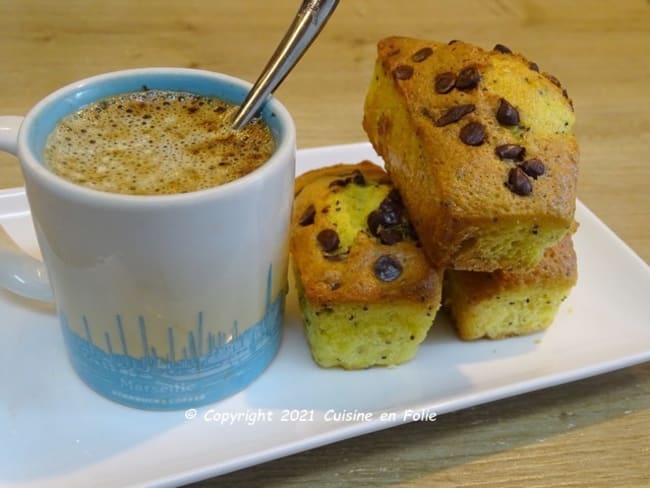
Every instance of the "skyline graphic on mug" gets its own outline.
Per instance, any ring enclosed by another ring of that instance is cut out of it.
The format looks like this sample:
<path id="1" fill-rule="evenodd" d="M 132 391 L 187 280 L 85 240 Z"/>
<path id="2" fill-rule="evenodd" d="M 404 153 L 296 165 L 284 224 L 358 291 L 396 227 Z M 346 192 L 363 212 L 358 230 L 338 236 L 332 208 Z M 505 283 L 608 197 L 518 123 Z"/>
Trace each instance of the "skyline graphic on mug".
<path id="1" fill-rule="evenodd" d="M 140 357 L 130 356 L 121 316 L 116 314 L 115 326 L 120 338 L 120 345 L 113 345 L 107 331 L 104 335 L 104 348 L 100 347 L 91 334 L 88 320 L 83 316 L 85 338 L 72 330 L 64 313 L 60 310 L 59 315 L 64 336 L 74 368 L 89 386 L 103 395 L 130 406 L 161 409 L 177 409 L 218 400 L 243 388 L 265 368 L 274 356 L 281 338 L 282 321 L 286 289 L 280 290 L 275 300 L 271 302 L 272 266 L 268 268 L 265 313 L 262 319 L 241 333 L 238 321 L 234 321 L 228 334 L 221 331 L 216 334 L 205 331 L 204 314 L 199 310 L 195 330 L 190 330 L 184 338 L 177 337 L 170 326 L 167 331 L 169 351 L 161 352 L 148 345 L 146 319 L 140 315 L 138 323 L 140 345 L 145 354 Z"/>

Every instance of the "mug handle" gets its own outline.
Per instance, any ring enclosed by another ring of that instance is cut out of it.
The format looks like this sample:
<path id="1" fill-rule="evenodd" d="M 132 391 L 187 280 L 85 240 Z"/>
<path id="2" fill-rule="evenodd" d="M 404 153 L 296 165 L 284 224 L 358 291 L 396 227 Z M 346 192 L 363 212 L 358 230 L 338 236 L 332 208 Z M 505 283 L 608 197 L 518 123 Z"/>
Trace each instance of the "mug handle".
<path id="1" fill-rule="evenodd" d="M 17 245 L 0 224 L 0 287 L 22 296 L 41 301 L 50 302 L 54 301 L 51 288 L 44 263 L 30 256 Z M 17 155 L 18 132 L 24 118 L 16 116 L 1 116 L 0 121 L 0 150 Z"/>

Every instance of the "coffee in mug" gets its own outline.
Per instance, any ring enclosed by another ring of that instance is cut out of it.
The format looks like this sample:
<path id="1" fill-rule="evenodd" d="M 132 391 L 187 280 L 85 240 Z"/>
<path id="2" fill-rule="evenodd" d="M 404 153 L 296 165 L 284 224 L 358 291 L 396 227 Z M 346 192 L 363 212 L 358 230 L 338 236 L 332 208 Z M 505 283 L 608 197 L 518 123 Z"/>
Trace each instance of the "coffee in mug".
<path id="1" fill-rule="evenodd" d="M 158 195 L 190 192 L 218 186 L 237 179 L 253 171 L 269 159 L 274 150 L 274 140 L 269 127 L 262 119 L 256 119 L 239 130 L 234 130 L 230 125 L 238 106 L 218 98 L 177 91 L 153 90 L 144 87 L 139 91 L 112 96 L 85 106 L 63 118 L 49 136 L 44 153 L 46 163 L 50 170 L 69 181 L 94 189 L 108 192 L 144 195 Z"/>

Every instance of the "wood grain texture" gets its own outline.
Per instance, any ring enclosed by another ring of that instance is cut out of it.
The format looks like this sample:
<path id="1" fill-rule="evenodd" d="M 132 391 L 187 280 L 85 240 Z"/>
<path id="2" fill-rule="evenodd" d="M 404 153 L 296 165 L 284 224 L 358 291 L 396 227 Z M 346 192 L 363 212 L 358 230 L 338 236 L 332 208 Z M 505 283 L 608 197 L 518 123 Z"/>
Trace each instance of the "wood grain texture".
<path id="1" fill-rule="evenodd" d="M 366 140 L 361 127 L 362 105 L 375 54 L 375 41 L 384 36 L 398 34 L 442 40 L 461 39 L 488 47 L 500 42 L 524 54 L 564 82 L 576 106 L 581 157 L 579 197 L 646 261 L 650 261 L 650 61 L 650 3 L 643 0 L 490 0 L 410 0 L 343 0 L 330 24 L 277 93 L 295 117 L 300 148 Z M 592 379 L 443 416 L 437 422 L 412 424 L 342 442 L 201 483 L 197 486 L 502 486 L 650 486 L 650 366 L 646 364 Z M 92 3 L 84 0 L 0 0 L 0 114 L 24 114 L 43 96 L 62 85 L 90 75 L 117 69 L 147 66 L 186 66 L 226 72 L 253 81 L 296 11 L 298 1 L 119 0 Z M 23 185 L 16 159 L 0 153 L 0 188 Z"/>
<path id="2" fill-rule="evenodd" d="M 434 422 L 413 423 L 313 450 L 196 484 L 197 488 L 216 486 L 230 487 L 243 486 L 293 487 L 313 486 L 340 487 L 352 486 L 359 487 L 393 486 L 404 487 L 610 487 L 614 486 L 643 487 L 650 483 L 650 440 L 647 435 L 650 418 L 650 363 L 609 374 L 441 416 Z"/>

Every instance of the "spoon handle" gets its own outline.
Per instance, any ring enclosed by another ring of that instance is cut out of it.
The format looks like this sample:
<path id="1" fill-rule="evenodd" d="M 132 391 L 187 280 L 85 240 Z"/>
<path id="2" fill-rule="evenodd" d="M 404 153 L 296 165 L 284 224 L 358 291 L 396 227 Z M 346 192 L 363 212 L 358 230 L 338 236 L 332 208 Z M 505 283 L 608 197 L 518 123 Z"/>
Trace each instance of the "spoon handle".
<path id="1" fill-rule="evenodd" d="M 295 18 L 270 60 L 250 91 L 234 117 L 232 125 L 235 130 L 239 129 L 249 122 L 252 117 L 259 111 L 266 99 L 284 79 L 301 57 L 321 30 L 335 9 L 338 4 L 339 0 L 304 0 Z"/>

